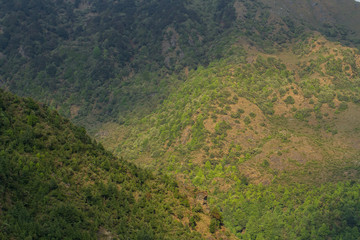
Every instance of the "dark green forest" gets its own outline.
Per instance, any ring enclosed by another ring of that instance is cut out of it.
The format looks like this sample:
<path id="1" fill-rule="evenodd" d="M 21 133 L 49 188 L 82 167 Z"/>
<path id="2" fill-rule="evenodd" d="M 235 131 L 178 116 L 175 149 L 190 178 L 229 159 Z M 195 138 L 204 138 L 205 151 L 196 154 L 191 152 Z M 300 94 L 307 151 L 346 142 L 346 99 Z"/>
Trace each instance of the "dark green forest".
<path id="1" fill-rule="evenodd" d="M 229 46 L 240 36 L 245 36 L 268 51 L 273 51 L 274 42 L 281 43 L 301 34 L 299 26 L 289 19 L 278 19 L 283 27 L 273 36 L 274 28 L 267 24 L 269 20 L 269 13 L 262 3 L 255 1 L 244 1 L 248 13 L 242 19 L 238 19 L 232 1 L 184 1 L 180 0 L 168 1 L 153 1 L 139 2 L 131 0 L 123 1 L 37 1 L 1 1 L 0 6 L 1 31 L 0 36 L 0 73 L 2 84 L 12 91 L 23 96 L 31 96 L 56 108 L 64 115 L 71 118 L 76 122 L 91 128 L 97 123 L 110 120 L 121 121 L 129 115 L 144 115 L 157 106 L 175 85 L 165 77 L 172 73 L 180 71 L 184 68 L 196 68 L 200 64 L 208 65 L 213 59 L 218 59 L 227 54 Z M 71 106 L 78 110 L 71 112 Z"/>

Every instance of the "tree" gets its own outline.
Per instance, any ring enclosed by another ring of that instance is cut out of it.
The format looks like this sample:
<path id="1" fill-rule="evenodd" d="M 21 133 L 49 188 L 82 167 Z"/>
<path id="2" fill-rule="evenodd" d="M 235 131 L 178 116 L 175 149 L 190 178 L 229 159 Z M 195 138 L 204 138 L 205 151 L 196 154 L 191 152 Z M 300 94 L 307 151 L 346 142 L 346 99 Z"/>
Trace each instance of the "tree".
<path id="1" fill-rule="evenodd" d="M 294 98 L 291 96 L 289 96 L 283 101 L 287 104 L 294 104 L 295 102 Z"/>

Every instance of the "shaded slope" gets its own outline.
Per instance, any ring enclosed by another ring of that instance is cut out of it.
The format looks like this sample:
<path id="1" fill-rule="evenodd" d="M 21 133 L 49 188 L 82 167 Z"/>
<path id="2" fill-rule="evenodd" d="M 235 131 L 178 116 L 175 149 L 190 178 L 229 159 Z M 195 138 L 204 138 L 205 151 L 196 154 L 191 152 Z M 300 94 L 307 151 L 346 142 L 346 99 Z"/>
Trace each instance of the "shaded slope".
<path id="1" fill-rule="evenodd" d="M 233 43 L 244 37 L 262 51 L 273 52 L 286 46 L 281 45 L 307 33 L 311 29 L 320 31 L 336 40 L 342 40 L 356 44 L 358 14 L 356 10 L 357 6 L 352 0 L 342 1 L 309 1 L 298 3 L 290 1 L 210 1 L 200 0 L 184 1 L 180 0 L 168 1 L 157 0 L 144 2 L 131 0 L 121 1 L 22 1 L 0 3 L 0 84 L 11 91 L 23 96 L 31 96 L 56 108 L 64 115 L 90 129 L 102 122 L 111 121 L 123 122 L 131 115 L 143 116 L 151 111 L 168 95 L 175 83 L 167 81 L 167 74 L 177 73 L 183 70 L 196 68 L 199 64 L 205 66 L 211 62 L 232 54 L 229 50 Z"/>
<path id="2" fill-rule="evenodd" d="M 336 0 L 321 1 L 297 1 L 282 0 L 278 1 L 264 1 L 264 3 L 269 5 L 274 13 L 281 16 L 285 16 L 305 22 L 311 28 L 315 30 L 319 30 L 327 36 L 331 38 L 344 41 L 348 43 L 359 44 L 360 28 L 357 23 L 360 16 L 360 5 L 358 2 L 351 0 L 340 1 Z"/>
<path id="3" fill-rule="evenodd" d="M 195 0 L 197 1 L 131 1 L 44 1 L 28 1 L 2 2 L 0 8 L 0 80 L 2 85 L 11 91 L 23 96 L 31 96 L 57 108 L 64 115 L 91 128 L 98 123 L 111 119 L 120 122 L 130 114 L 140 115 L 152 109 L 169 93 L 169 89 L 174 83 L 166 81 L 166 74 L 180 71 L 185 68 L 195 68 L 199 64 L 206 65 L 214 59 L 218 59 L 227 54 L 229 46 L 240 36 L 246 35 L 256 44 L 270 51 L 274 48 L 272 42 L 285 42 L 299 34 L 295 25 L 290 26 L 280 18 L 272 19 L 268 8 L 256 1 L 246 1 L 241 7 L 246 14 L 239 16 L 233 2 Z M 278 24 L 284 27 L 277 28 Z"/>

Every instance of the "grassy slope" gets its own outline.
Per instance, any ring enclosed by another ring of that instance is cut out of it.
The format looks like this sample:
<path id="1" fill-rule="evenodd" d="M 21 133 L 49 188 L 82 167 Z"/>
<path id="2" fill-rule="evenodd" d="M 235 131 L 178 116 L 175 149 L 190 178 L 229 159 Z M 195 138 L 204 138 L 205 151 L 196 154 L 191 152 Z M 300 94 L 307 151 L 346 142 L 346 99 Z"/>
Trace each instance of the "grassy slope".
<path id="1" fill-rule="evenodd" d="M 325 188 L 331 199 L 336 197 L 337 182 L 358 179 L 359 174 L 357 165 L 359 152 L 357 141 L 358 136 L 356 115 L 359 109 L 358 102 L 359 97 L 358 80 L 359 58 L 358 51 L 328 41 L 316 34 L 308 39 L 291 44 L 287 50 L 272 55 L 260 53 L 253 47 L 247 46 L 241 43 L 233 45 L 231 57 L 212 63 L 207 67 L 172 77 L 187 78 L 185 82 L 168 97 L 157 111 L 141 119 L 128 122 L 123 125 L 105 124 L 98 136 L 101 141 L 119 155 L 123 155 L 141 165 L 160 171 L 170 172 L 180 180 L 208 191 L 211 197 L 211 203 L 217 205 L 224 210 L 229 225 L 240 238 L 246 229 L 250 229 L 245 238 L 258 235 L 260 230 L 253 227 L 258 220 L 268 221 L 266 210 L 261 210 L 255 221 L 248 218 L 253 212 L 231 201 L 234 196 L 273 191 L 278 196 L 270 199 L 266 194 L 260 202 L 254 201 L 249 208 L 257 207 L 263 201 L 264 209 L 274 207 L 274 201 L 280 201 L 284 206 L 304 214 L 308 206 L 301 207 L 292 205 L 293 198 L 283 199 L 281 192 L 293 189 L 295 195 L 302 195 L 302 191 L 310 191 L 299 202 L 305 201 L 306 197 L 313 198 Z M 342 231 L 333 226 L 334 217 L 329 217 L 331 221 L 325 222 L 326 216 L 319 214 L 317 223 L 320 228 L 323 223 L 332 230 L 325 236 L 344 236 Z M 284 238 L 291 238 L 284 235 L 288 226 L 278 223 L 282 233 L 267 233 Z M 290 222 L 290 228 L 296 223 L 289 220 L 295 216 L 285 213 L 277 218 Z M 239 222 L 236 216 L 236 209 L 240 209 L 248 217 Z M 358 185 L 346 185 L 345 191 L 353 191 Z M 331 205 L 329 199 L 329 209 L 323 211 L 333 211 L 339 206 Z M 317 231 L 310 233 L 320 238 L 324 237 Z M 259 183 L 267 185 L 266 189 L 256 187 Z M 300 233 L 290 232 L 297 237 L 305 237 Z M 284 189 L 280 190 L 275 188 L 284 184 Z M 267 225 L 266 231 L 270 231 L 272 227 Z M 307 230 L 308 221 L 303 227 Z M 292 184 L 301 184 L 295 188 Z M 356 238 L 355 232 L 350 238 Z M 347 229 L 346 223 L 342 228 Z"/>
<path id="2" fill-rule="evenodd" d="M 110 237 L 118 239 L 201 239 L 209 235 L 210 215 L 198 210 L 193 212 L 196 202 L 193 198 L 194 192 L 179 188 L 176 182 L 165 175 L 156 176 L 106 152 L 101 145 L 89 138 L 83 128 L 76 127 L 57 113 L 39 105 L 30 99 L 22 99 L 0 90 L 0 178 L 1 182 L 0 191 L 0 239 L 7 239 L 106 239 Z M 198 224 L 191 231 L 188 221 L 195 218 Z M 225 234 L 224 228 L 218 237 Z"/>

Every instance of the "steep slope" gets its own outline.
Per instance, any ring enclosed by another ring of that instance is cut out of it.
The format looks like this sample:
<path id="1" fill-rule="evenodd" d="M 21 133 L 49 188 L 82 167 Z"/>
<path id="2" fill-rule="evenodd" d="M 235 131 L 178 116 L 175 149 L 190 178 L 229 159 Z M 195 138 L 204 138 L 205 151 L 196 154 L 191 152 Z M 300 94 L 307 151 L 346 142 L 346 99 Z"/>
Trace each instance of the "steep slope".
<path id="1" fill-rule="evenodd" d="M 200 239 L 211 234 L 209 230 L 210 214 L 204 214 L 201 208 L 195 211 L 191 210 L 189 200 L 194 210 L 197 203 L 186 196 L 184 190 L 180 190 L 176 182 L 164 175 L 157 177 L 122 160 L 117 159 L 104 150 L 102 146 L 89 138 L 83 128 L 76 127 L 57 113 L 37 104 L 31 99 L 22 99 L 0 90 L 0 198 L 0 239 L 7 239 L 122 239 Z M 225 235 L 223 230 L 218 236 Z M 197 223 L 204 229 L 197 228 Z"/>
<path id="2" fill-rule="evenodd" d="M 326 239 L 330 237 L 352 239 L 358 238 L 359 222 L 350 212 L 359 212 L 359 206 L 353 199 L 358 188 L 359 166 L 358 124 L 359 98 L 358 78 L 360 63 L 358 50 L 330 42 L 317 33 L 305 40 L 300 40 L 288 46 L 287 50 L 272 55 L 259 52 L 255 48 L 240 42 L 233 45 L 231 57 L 214 62 L 207 67 L 172 77 L 185 78 L 185 82 L 172 93 L 155 112 L 141 119 L 127 122 L 123 125 L 105 124 L 97 136 L 116 153 L 131 159 L 140 165 L 171 173 L 186 184 L 192 184 L 209 192 L 211 202 L 224 211 L 225 222 L 239 238 L 252 239 L 257 237 L 289 239 Z M 339 191 L 343 194 L 343 205 L 336 204 Z M 306 219 L 298 227 L 297 222 L 300 216 Z"/>

